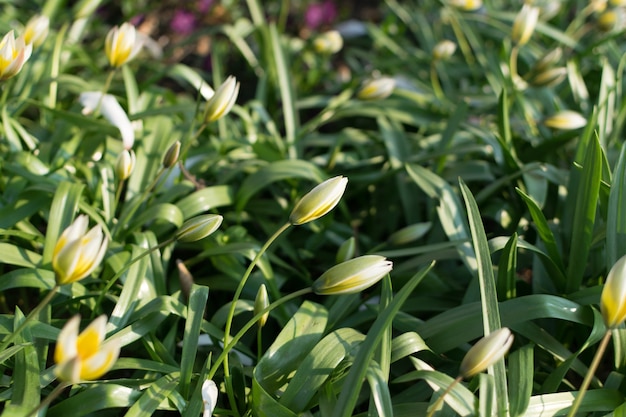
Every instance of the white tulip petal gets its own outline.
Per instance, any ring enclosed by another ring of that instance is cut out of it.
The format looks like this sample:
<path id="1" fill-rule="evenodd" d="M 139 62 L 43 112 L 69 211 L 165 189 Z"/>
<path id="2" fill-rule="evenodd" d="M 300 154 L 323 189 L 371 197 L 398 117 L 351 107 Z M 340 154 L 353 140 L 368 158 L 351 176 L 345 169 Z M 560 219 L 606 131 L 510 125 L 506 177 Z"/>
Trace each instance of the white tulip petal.
<path id="1" fill-rule="evenodd" d="M 131 149 L 135 139 L 134 130 L 130 121 L 126 113 L 114 96 L 107 94 L 103 97 L 101 92 L 84 92 L 80 94 L 79 100 L 85 111 L 94 112 L 100 104 L 100 111 L 104 118 L 119 129 L 125 150 Z"/>

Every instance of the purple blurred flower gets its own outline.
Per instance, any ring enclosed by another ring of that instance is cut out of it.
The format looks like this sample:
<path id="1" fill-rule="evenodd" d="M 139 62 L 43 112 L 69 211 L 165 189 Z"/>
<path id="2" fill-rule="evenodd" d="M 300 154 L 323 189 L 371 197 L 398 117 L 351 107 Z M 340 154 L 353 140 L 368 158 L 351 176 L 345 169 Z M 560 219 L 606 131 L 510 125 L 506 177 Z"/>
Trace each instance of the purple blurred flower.
<path id="1" fill-rule="evenodd" d="M 313 3 L 308 6 L 304 17 L 306 26 L 311 29 L 316 29 L 323 25 L 332 23 L 337 17 L 338 12 L 336 6 L 332 0 L 326 0 L 321 3 Z"/>
<path id="2" fill-rule="evenodd" d="M 198 0 L 197 3 L 197 10 L 202 13 L 207 13 L 213 5 L 214 4 L 214 0 Z"/>
<path id="3" fill-rule="evenodd" d="M 183 10 L 177 10 L 174 15 L 170 23 L 170 28 L 175 32 L 181 35 L 188 35 L 192 33 L 195 28 L 196 24 L 196 17 L 193 13 Z"/>

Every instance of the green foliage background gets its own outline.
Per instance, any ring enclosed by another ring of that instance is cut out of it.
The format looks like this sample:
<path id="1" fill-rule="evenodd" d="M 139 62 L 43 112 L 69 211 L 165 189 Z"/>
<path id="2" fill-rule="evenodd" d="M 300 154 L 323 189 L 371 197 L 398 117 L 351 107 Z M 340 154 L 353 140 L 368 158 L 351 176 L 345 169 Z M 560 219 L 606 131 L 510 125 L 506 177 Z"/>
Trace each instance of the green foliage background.
<path id="1" fill-rule="evenodd" d="M 102 227 L 111 241 L 103 264 L 92 276 L 62 289 L 0 355 L 2 416 L 26 416 L 57 386 L 51 356 L 58 333 L 68 319 L 78 313 L 85 323 L 102 313 L 109 317 L 108 336 L 122 342 L 121 358 L 102 380 L 74 385 L 38 414 L 50 416 L 100 416 L 199 415 L 203 410 L 199 387 L 209 377 L 221 388 L 215 415 L 295 416 L 424 415 L 457 374 L 460 361 L 475 340 L 503 325 L 512 329 L 516 339 L 508 357 L 487 372 L 454 387 L 438 415 L 566 415 L 605 330 L 597 305 L 607 271 L 626 251 L 625 157 L 622 137 L 626 110 L 623 92 L 624 47 L 623 6 L 578 0 L 533 2 L 542 12 L 529 44 L 514 46 L 510 28 L 523 2 L 487 1 L 478 11 L 466 12 L 440 0 L 383 1 L 378 6 L 378 22 L 364 22 L 364 35 L 345 39 L 342 51 L 332 56 L 317 53 L 298 22 L 305 5 L 291 2 L 221 2 L 225 15 L 166 48 L 161 59 L 146 52 L 114 73 L 108 92 L 116 97 L 135 125 L 137 161 L 130 179 L 121 185 L 113 172 L 122 144 L 118 129 L 101 117 L 82 114 L 78 96 L 84 91 L 102 91 L 110 72 L 102 45 L 109 29 L 154 6 L 149 2 L 60 1 L 2 3 L 0 26 L 6 33 L 39 12 L 51 17 L 51 32 L 17 76 L 0 84 L 0 337 L 7 338 L 55 284 L 51 263 L 55 241 L 80 211 Z M 312 223 L 287 229 L 260 259 L 236 304 L 232 336 L 245 327 L 229 355 L 227 376 L 222 368 L 224 331 L 233 295 L 248 266 L 268 238 L 285 223 L 295 202 L 319 182 L 338 174 L 349 178 L 347 190 L 336 210 Z M 347 255 L 380 254 L 395 262 L 391 275 L 361 294 L 321 297 L 303 292 L 325 271 Z M 612 331 L 612 343 L 579 410 L 579 415 L 621 415 L 624 409 L 625 334 L 622 326 Z M 230 114 L 200 131 L 204 101 L 198 87 L 217 86 L 230 74 L 241 82 L 240 98 Z M 170 240 L 184 221 L 204 213 L 218 213 L 225 217 L 219 231 L 197 243 L 177 243 Z M 383 100 L 365 101 L 355 98 L 362 81 L 381 75 L 396 77 L 395 92 Z M 556 48 L 561 48 L 562 79 L 548 85 L 536 85 L 537 61 Z M 292 297 L 271 307 L 269 322 L 255 338 L 254 299 L 261 283 L 268 285 L 270 302 Z M 589 122 L 582 129 L 556 130 L 544 126 L 544 120 L 562 110 L 579 111 Z M 175 50 L 209 38 L 210 69 L 200 67 L 198 56 L 175 62 Z M 181 159 L 190 175 L 161 167 L 164 154 L 176 140 L 182 143 Z M 453 40 L 459 48 L 448 60 L 433 60 L 432 49 L 443 39 Z M 186 266 L 194 281 L 181 281 L 177 259 Z M 602 12 L 618 15 L 615 26 L 605 26 Z M 284 18 L 289 7 L 296 22 Z"/>

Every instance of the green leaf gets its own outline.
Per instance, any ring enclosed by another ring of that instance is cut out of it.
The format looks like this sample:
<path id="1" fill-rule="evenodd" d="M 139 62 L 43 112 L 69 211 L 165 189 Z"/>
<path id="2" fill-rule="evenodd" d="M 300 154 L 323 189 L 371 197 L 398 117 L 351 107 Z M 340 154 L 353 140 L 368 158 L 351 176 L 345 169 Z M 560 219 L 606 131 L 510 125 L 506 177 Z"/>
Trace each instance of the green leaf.
<path id="1" fill-rule="evenodd" d="M 516 382 L 509 385 L 509 397 L 510 405 L 509 409 L 510 415 L 514 417 L 524 415 L 529 404 L 533 389 L 534 371 L 534 345 L 526 345 L 509 354 L 508 359 L 508 364 L 509 380 Z"/>
<path id="2" fill-rule="evenodd" d="M 626 147 L 622 147 L 616 167 L 613 176 L 609 197 L 606 231 L 606 239 L 607 265 L 609 268 L 622 256 L 626 253 Z"/>
<path id="3" fill-rule="evenodd" d="M 186 220 L 196 215 L 206 212 L 214 208 L 226 206 L 233 204 L 233 189 L 229 186 L 221 185 L 204 188 L 194 192 L 178 201 L 176 204 L 180 209 L 185 220 Z"/>
<path id="4" fill-rule="evenodd" d="M 295 370 L 322 337 L 327 322 L 328 314 L 323 306 L 308 301 L 303 303 L 296 313 L 289 321 L 256 365 L 253 374 L 253 378 L 264 390 L 272 392 L 282 386 L 290 376 L 291 371 Z M 260 406 L 256 403 L 255 407 Z"/>
<path id="5" fill-rule="evenodd" d="M 524 417 L 543 417 L 562 416 L 567 414 L 577 392 L 565 392 L 559 393 L 532 396 Z M 624 396 L 617 390 L 601 389 L 587 391 L 578 411 L 580 413 L 589 412 L 612 411 L 624 402 Z"/>
<path id="6" fill-rule="evenodd" d="M 351 328 L 344 328 L 333 331 L 325 337 L 315 346 L 298 367 L 293 377 L 279 400 L 281 404 L 296 413 L 306 411 L 308 405 L 327 380 L 339 363 L 347 357 L 365 338 L 363 334 Z"/>
<path id="7" fill-rule="evenodd" d="M 387 382 L 387 377 L 380 368 L 377 362 L 371 362 L 366 374 L 366 377 L 369 384 L 372 398 L 376 408 L 377 415 L 381 417 L 387 417 L 385 416 L 393 417 L 393 413 L 391 396 Z"/>
<path id="8" fill-rule="evenodd" d="M 583 163 L 583 167 L 576 193 L 576 197 L 569 257 L 569 262 L 567 273 L 566 292 L 571 293 L 576 291 L 580 288 L 587 265 L 588 254 L 593 240 L 593 233 L 602 172 L 602 150 L 596 137 L 592 137 L 588 143 Z"/>
<path id="9" fill-rule="evenodd" d="M 204 315 L 209 292 L 209 288 L 205 286 L 200 286 L 193 284 L 190 293 L 186 318 L 181 359 L 180 378 L 180 392 L 184 398 L 188 399 L 192 373 L 193 373 L 202 321 Z"/>
<path id="10" fill-rule="evenodd" d="M 393 300 L 378 316 L 376 320 L 372 325 L 364 342 L 362 343 L 358 353 L 343 384 L 346 389 L 342 390 L 337 401 L 336 407 L 333 413 L 333 417 L 347 417 L 351 416 L 357 401 L 360 389 L 375 351 L 380 343 L 385 331 L 391 324 L 393 319 L 400 309 L 403 304 L 415 288 L 428 273 L 433 266 L 432 262 L 429 266 L 421 270 L 412 277 L 402 288 L 396 295 Z"/>
<path id="11" fill-rule="evenodd" d="M 246 205 L 249 199 L 268 185 L 274 182 L 285 179 L 300 178 L 311 180 L 317 182 L 322 182 L 326 176 L 314 165 L 308 161 L 300 160 L 280 160 L 272 163 L 260 169 L 245 179 L 237 193 L 236 200 L 236 207 L 237 211 L 241 211 Z"/>
<path id="12" fill-rule="evenodd" d="M 498 299 L 501 300 L 512 299 L 516 297 L 517 261 L 517 242 L 518 238 L 517 233 L 514 233 L 507 242 L 501 254 L 498 269 L 498 273 L 496 285 L 497 287 Z"/>
<path id="13" fill-rule="evenodd" d="M 48 217 L 48 222 L 42 260 L 44 264 L 52 261 L 52 254 L 57 241 L 63 230 L 69 226 L 73 221 L 84 186 L 79 183 L 61 182 L 58 186 L 54 196 Z"/>
<path id="14" fill-rule="evenodd" d="M 148 386 L 139 398 L 126 413 L 124 417 L 148 417 L 152 416 L 162 402 L 168 398 L 174 391 L 178 383 L 178 373 L 172 373 L 164 376 Z"/>
<path id="15" fill-rule="evenodd" d="M 462 180 L 459 180 L 461 191 L 466 204 L 474 249 L 478 259 L 478 275 L 481 297 L 482 319 L 485 336 L 501 328 L 501 324 L 495 280 L 493 273 L 493 266 L 485 232 L 483 228 L 480 212 L 471 192 Z M 499 415 L 505 413 L 508 407 L 506 369 L 503 358 L 493 365 L 493 373 L 496 391 L 496 398 Z"/>
<path id="16" fill-rule="evenodd" d="M 135 389 L 116 384 L 95 384 L 63 401 L 48 410 L 47 417 L 63 417 L 70 416 L 79 417 L 92 415 L 94 413 L 113 408 L 126 408 L 135 404 L 141 393 Z"/>

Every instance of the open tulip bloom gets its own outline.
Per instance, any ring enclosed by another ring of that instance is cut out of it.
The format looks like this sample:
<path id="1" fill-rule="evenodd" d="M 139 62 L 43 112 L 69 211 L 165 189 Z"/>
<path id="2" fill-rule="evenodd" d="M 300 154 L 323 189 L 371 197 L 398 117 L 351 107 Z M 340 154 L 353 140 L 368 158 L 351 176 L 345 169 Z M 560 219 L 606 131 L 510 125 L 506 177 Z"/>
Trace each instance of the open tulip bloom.
<path id="1" fill-rule="evenodd" d="M 137 35 L 135 27 L 129 23 L 124 23 L 119 27 L 115 27 L 111 29 L 107 35 L 105 42 L 105 51 L 110 63 L 114 67 L 118 67 L 133 59 L 141 49 L 142 43 L 140 39 Z"/>
<path id="2" fill-rule="evenodd" d="M 92 273 L 102 260 L 106 251 L 107 245 L 107 239 L 103 234 L 100 224 L 94 227 L 87 232 L 88 222 L 88 217 L 85 215 L 79 215 L 69 227 L 65 229 L 56 244 L 53 252 L 52 265 L 56 275 L 57 284 L 62 285 L 72 283 L 82 279 Z"/>
<path id="3" fill-rule="evenodd" d="M 9 31 L 0 42 L 0 80 L 4 80 L 12 77 L 20 71 L 25 61 L 28 60 L 32 52 L 32 44 L 26 44 L 22 35 L 16 39 L 13 31 Z"/>
<path id="4" fill-rule="evenodd" d="M 75 316 L 68 321 L 59 334 L 54 355 L 54 360 L 57 365 L 55 373 L 62 381 L 72 383 L 98 379 L 112 367 L 119 355 L 120 347 L 116 341 L 105 341 L 106 325 L 107 321 L 106 316 L 102 315 L 97 318 L 79 334 L 80 316 Z"/>

